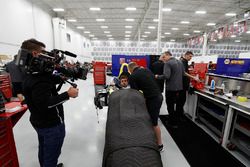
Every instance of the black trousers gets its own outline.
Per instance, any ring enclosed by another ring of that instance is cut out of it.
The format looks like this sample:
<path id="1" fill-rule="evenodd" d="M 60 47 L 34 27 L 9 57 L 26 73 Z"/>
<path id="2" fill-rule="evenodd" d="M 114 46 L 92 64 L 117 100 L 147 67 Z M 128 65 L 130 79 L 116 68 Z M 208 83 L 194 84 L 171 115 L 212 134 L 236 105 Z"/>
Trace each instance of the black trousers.
<path id="1" fill-rule="evenodd" d="M 185 104 L 186 100 L 186 95 L 187 91 L 185 90 L 181 90 L 179 93 L 179 97 L 180 103 L 181 113 L 179 114 L 183 115 L 184 113 L 184 108 L 183 108 Z"/>
<path id="2" fill-rule="evenodd" d="M 167 107 L 169 114 L 169 121 L 168 123 L 172 125 L 177 125 L 178 121 L 179 122 L 181 115 L 182 117 L 183 107 L 180 99 L 180 92 L 182 91 L 166 91 L 165 94 Z"/>

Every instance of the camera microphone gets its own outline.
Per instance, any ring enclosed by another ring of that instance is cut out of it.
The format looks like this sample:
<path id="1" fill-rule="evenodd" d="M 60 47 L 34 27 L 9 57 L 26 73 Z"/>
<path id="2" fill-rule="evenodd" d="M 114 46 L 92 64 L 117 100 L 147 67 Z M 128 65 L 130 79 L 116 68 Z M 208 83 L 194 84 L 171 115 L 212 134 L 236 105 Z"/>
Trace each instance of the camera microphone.
<path id="1" fill-rule="evenodd" d="M 77 55 L 68 51 L 64 51 L 63 53 L 69 56 L 76 58 L 77 56 Z"/>

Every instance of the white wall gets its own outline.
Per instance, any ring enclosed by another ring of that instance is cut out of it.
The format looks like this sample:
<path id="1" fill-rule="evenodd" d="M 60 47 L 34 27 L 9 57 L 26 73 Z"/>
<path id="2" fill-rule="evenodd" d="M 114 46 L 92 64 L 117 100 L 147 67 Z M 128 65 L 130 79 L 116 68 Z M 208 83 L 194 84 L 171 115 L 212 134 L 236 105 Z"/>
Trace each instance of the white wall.
<path id="1" fill-rule="evenodd" d="M 51 9 L 44 10 L 38 6 L 34 5 L 32 1 L 24 0 L 0 0 L 0 54 L 9 55 L 13 55 L 17 53 L 20 46 L 23 41 L 30 38 L 35 38 L 40 41 L 46 44 L 46 49 L 50 50 L 54 49 L 54 33 L 52 22 L 52 16 L 47 12 Z M 68 26 L 65 30 L 60 33 L 60 38 L 61 48 L 57 49 L 67 50 L 72 52 L 78 55 L 78 59 L 81 61 L 91 60 L 91 50 L 92 52 L 90 41 L 82 36 L 81 34 Z M 71 34 L 71 43 L 67 42 L 66 37 L 66 33 Z M 90 47 L 88 48 L 83 47 L 84 42 L 87 43 Z"/>
<path id="2" fill-rule="evenodd" d="M 239 54 L 239 58 L 250 58 L 250 52 L 245 52 L 247 53 L 241 53 Z"/>
<path id="3" fill-rule="evenodd" d="M 12 55 L 16 54 L 22 42 L 26 39 L 35 38 L 44 42 L 47 46 L 47 48 L 53 48 L 53 44 L 51 18 L 47 13 L 38 8 L 34 6 L 29 2 L 25 0 L 0 0 L 0 24 L 1 22 L 0 29 L 0 54 Z"/>

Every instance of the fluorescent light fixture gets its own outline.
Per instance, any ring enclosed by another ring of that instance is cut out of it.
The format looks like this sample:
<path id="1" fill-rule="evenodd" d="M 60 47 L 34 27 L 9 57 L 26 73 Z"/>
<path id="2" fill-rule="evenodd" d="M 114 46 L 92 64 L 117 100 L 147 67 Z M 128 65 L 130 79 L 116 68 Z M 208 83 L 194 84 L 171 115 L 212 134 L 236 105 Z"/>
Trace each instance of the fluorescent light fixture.
<path id="1" fill-rule="evenodd" d="M 133 28 L 133 26 L 125 26 L 125 28 L 129 29 Z"/>
<path id="2" fill-rule="evenodd" d="M 181 24 L 189 24 L 191 22 L 187 21 L 181 21 Z"/>
<path id="3" fill-rule="evenodd" d="M 250 31 L 245 32 L 248 34 L 250 34 Z"/>
<path id="4" fill-rule="evenodd" d="M 217 24 L 215 23 L 207 23 L 207 26 L 215 26 Z"/>
<path id="5" fill-rule="evenodd" d="M 62 8 L 53 8 L 53 11 L 58 12 L 64 12 L 64 9 Z"/>
<path id="6" fill-rule="evenodd" d="M 236 44 L 237 43 L 241 42 L 241 40 L 235 40 Z"/>
<path id="7" fill-rule="evenodd" d="M 130 11 L 135 11 L 137 9 L 134 7 L 128 7 L 126 8 L 125 9 L 125 10 Z"/>
<path id="8" fill-rule="evenodd" d="M 135 20 L 133 19 L 125 19 L 125 21 L 132 22 Z"/>
<path id="9" fill-rule="evenodd" d="M 92 38 L 92 40 L 98 40 L 98 38 Z"/>
<path id="10" fill-rule="evenodd" d="M 204 11 L 197 11 L 194 13 L 199 14 L 206 14 L 208 12 Z"/>
<path id="11" fill-rule="evenodd" d="M 102 29 L 107 29 L 109 27 L 107 26 L 101 26 Z"/>
<path id="12" fill-rule="evenodd" d="M 189 36 L 191 34 L 186 33 L 182 34 L 185 36 Z"/>
<path id="13" fill-rule="evenodd" d="M 196 33 L 200 33 L 202 31 L 198 30 L 195 30 L 192 32 Z"/>
<path id="14" fill-rule="evenodd" d="M 71 22 L 77 22 L 77 20 L 75 19 L 69 19 L 66 21 Z"/>
<path id="15" fill-rule="evenodd" d="M 161 36 L 161 38 L 165 38 L 165 36 Z"/>
<path id="16" fill-rule="evenodd" d="M 153 26 L 148 26 L 148 29 L 155 29 L 157 27 Z"/>
<path id="17" fill-rule="evenodd" d="M 168 32 L 163 33 L 166 35 L 170 35 L 172 33 Z"/>
<path id="18" fill-rule="evenodd" d="M 110 33 L 110 31 L 104 31 L 105 35 L 106 34 Z"/>
<path id="19" fill-rule="evenodd" d="M 234 13 L 227 13 L 224 15 L 229 16 L 236 16 L 238 14 Z"/>
<path id="20" fill-rule="evenodd" d="M 175 39 L 172 39 L 169 41 L 174 42 L 175 42 Z"/>
<path id="21" fill-rule="evenodd" d="M 94 11 L 100 11 L 102 9 L 98 7 L 92 7 L 90 8 L 89 9 L 89 10 Z"/>
<path id="22" fill-rule="evenodd" d="M 172 28 L 172 30 L 176 30 L 175 31 L 180 29 L 178 28 Z"/>
<path id="23" fill-rule="evenodd" d="M 132 32 L 130 31 L 125 31 L 126 34 L 130 34 Z"/>
<path id="24" fill-rule="evenodd" d="M 236 35 L 231 35 L 231 38 L 236 38 Z"/>
<path id="25" fill-rule="evenodd" d="M 84 29 L 84 27 L 82 26 L 77 26 L 77 29 Z"/>
<path id="26" fill-rule="evenodd" d="M 108 37 L 112 37 L 112 35 L 110 34 L 108 35 L 106 36 Z"/>
<path id="27" fill-rule="evenodd" d="M 109 38 L 109 40 L 114 40 L 114 38 Z"/>
<path id="28" fill-rule="evenodd" d="M 147 38 L 149 36 L 145 35 L 142 35 L 143 38 Z"/>
<path id="29" fill-rule="evenodd" d="M 131 37 L 131 35 L 125 35 L 125 37 Z"/>
<path id="30" fill-rule="evenodd" d="M 130 38 L 125 38 L 125 40 L 130 40 Z"/>
<path id="31" fill-rule="evenodd" d="M 160 20 L 158 19 L 153 19 L 154 22 L 158 22 Z"/>
<path id="32" fill-rule="evenodd" d="M 165 12 L 169 12 L 173 10 L 170 8 L 163 8 L 162 11 Z"/>
<path id="33" fill-rule="evenodd" d="M 91 34 L 90 33 L 89 37 L 95 37 L 95 35 Z"/>
<path id="34" fill-rule="evenodd" d="M 90 34 L 90 31 L 84 31 L 85 34 Z"/>
<path id="35" fill-rule="evenodd" d="M 143 41 L 146 40 L 142 38 L 139 40 Z"/>
<path id="36" fill-rule="evenodd" d="M 151 32 L 147 31 L 143 33 L 147 34 L 151 34 Z"/>
<path id="37" fill-rule="evenodd" d="M 96 19 L 97 22 L 104 22 L 106 20 L 104 19 Z"/>

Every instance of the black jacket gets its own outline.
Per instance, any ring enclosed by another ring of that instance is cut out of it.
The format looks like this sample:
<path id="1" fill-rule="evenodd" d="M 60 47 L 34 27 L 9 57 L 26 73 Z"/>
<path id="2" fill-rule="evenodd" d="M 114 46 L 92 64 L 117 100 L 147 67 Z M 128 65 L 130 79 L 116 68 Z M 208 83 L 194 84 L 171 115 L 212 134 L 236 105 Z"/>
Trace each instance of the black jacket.
<path id="1" fill-rule="evenodd" d="M 152 98 L 156 97 L 160 94 L 161 94 L 160 90 L 154 78 L 154 76 L 152 72 L 150 70 L 142 68 L 137 67 L 137 69 L 136 67 L 131 75 L 130 74 L 129 81 L 130 87 L 133 89 L 139 90 L 143 91 L 144 96 L 147 100 L 147 98 Z"/>
<path id="2" fill-rule="evenodd" d="M 164 62 L 160 60 L 157 61 L 152 64 L 151 70 L 155 76 L 157 73 L 157 75 L 161 75 L 163 74 L 164 66 Z M 159 87 L 161 92 L 163 92 L 164 88 L 164 80 L 156 80 L 157 83 Z"/>
<path id="3" fill-rule="evenodd" d="M 30 121 L 33 126 L 39 128 L 47 128 L 55 126 L 60 124 L 64 122 L 64 113 L 62 103 L 69 99 L 68 93 L 66 92 L 63 93 L 59 95 L 56 90 L 56 86 L 60 81 L 60 79 L 55 76 L 49 75 L 28 75 L 23 85 L 25 100 L 31 113 L 30 117 Z"/>
<path id="4" fill-rule="evenodd" d="M 183 90 L 188 90 L 189 88 L 190 80 L 188 76 L 184 75 L 183 78 Z M 188 61 L 187 60 L 183 58 L 181 61 L 182 61 L 184 68 L 185 72 L 188 73 L 188 67 L 189 69 L 188 65 Z"/>

